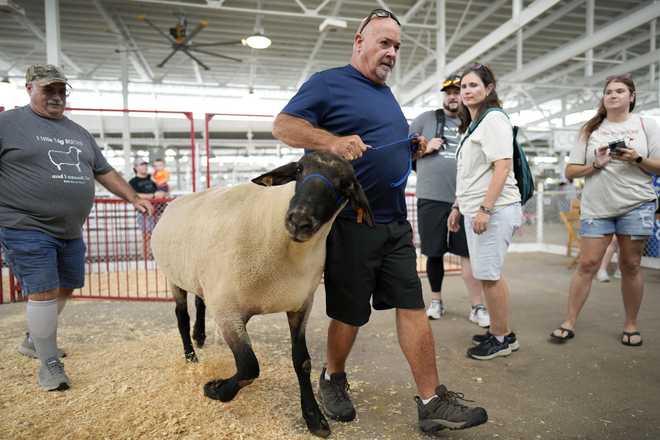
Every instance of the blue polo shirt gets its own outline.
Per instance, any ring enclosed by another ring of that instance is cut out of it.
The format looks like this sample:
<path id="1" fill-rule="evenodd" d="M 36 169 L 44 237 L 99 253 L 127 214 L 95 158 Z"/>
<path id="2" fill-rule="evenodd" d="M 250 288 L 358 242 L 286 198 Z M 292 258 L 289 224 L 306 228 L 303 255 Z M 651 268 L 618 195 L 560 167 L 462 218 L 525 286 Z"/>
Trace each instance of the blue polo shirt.
<path id="1" fill-rule="evenodd" d="M 357 178 L 365 192 L 377 223 L 388 223 L 406 220 L 405 188 L 411 155 L 411 146 L 408 137 L 408 124 L 399 105 L 388 86 L 375 84 L 350 65 L 316 73 L 306 82 L 281 112 L 303 119 L 337 136 L 358 135 L 364 143 L 376 148 L 367 150 L 361 158 L 352 162 Z M 355 220 L 356 215 L 349 204 L 338 217 Z"/>

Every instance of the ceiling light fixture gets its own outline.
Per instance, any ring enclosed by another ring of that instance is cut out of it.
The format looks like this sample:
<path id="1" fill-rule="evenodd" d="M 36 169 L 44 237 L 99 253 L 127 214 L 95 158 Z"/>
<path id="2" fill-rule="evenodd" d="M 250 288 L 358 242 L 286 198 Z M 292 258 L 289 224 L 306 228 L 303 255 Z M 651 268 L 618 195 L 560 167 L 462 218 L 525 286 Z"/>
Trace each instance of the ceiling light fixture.
<path id="1" fill-rule="evenodd" d="M 248 46 L 254 49 L 264 49 L 268 48 L 271 44 L 271 40 L 260 32 L 252 35 L 241 41 L 243 44 Z"/>

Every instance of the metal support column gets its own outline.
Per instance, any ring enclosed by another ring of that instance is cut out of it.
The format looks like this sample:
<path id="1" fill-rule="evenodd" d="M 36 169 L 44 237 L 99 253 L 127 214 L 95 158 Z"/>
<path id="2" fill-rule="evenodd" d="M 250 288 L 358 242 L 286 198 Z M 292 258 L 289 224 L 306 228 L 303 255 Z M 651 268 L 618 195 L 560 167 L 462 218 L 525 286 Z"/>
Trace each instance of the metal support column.
<path id="1" fill-rule="evenodd" d="M 656 31 L 657 19 L 655 19 L 650 22 L 650 52 L 656 51 Z M 650 84 L 654 86 L 655 80 L 655 63 L 649 64 L 649 76 Z"/>
<path id="2" fill-rule="evenodd" d="M 59 66 L 61 65 L 61 58 L 60 54 L 61 50 L 60 27 L 59 8 L 59 0 L 45 0 L 45 17 L 46 37 L 47 63 Z"/>
<path id="3" fill-rule="evenodd" d="M 522 70 L 523 62 L 523 30 L 521 27 L 516 33 L 516 70 L 518 71 Z M 512 9 L 512 15 L 514 20 L 518 20 L 519 17 L 522 10 L 522 0 L 513 0 Z"/>
<path id="4" fill-rule="evenodd" d="M 593 35 L 594 31 L 595 2 L 595 0 L 587 0 L 586 5 L 586 33 L 587 37 Z M 585 76 L 590 78 L 593 74 L 593 64 L 594 52 L 592 47 L 585 54 Z"/>
<path id="5" fill-rule="evenodd" d="M 125 161 L 124 172 L 124 176 L 127 180 L 131 178 L 132 174 L 132 156 L 130 138 L 130 126 L 129 115 L 127 111 L 124 111 L 122 115 L 122 136 L 123 150 Z M 127 110 L 129 106 L 128 101 L 128 54 L 126 50 L 121 50 L 121 70 L 123 109 Z"/>
<path id="6" fill-rule="evenodd" d="M 446 64 L 446 56 L 445 52 L 446 42 L 446 0 L 436 0 L 436 68 L 437 76 L 435 89 L 438 105 L 438 107 L 442 107 L 442 91 L 441 93 L 442 82 L 447 73 L 445 72 Z"/>

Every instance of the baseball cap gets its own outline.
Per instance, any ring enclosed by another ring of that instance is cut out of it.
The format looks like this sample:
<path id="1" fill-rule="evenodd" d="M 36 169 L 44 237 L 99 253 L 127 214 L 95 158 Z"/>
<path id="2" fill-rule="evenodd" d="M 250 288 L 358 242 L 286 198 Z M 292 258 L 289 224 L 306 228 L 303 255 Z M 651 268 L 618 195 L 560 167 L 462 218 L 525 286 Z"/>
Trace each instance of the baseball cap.
<path id="1" fill-rule="evenodd" d="M 35 64 L 28 67 L 26 71 L 26 83 L 29 83 L 36 80 L 40 86 L 45 86 L 56 82 L 68 84 L 68 81 L 62 69 L 57 66 L 49 64 Z"/>
<path id="2" fill-rule="evenodd" d="M 455 87 L 460 88 L 460 76 L 456 74 L 453 74 L 448 77 L 444 80 L 442 84 L 441 91 L 445 91 L 447 88 L 451 87 Z"/>
<path id="3" fill-rule="evenodd" d="M 136 167 L 143 164 L 148 164 L 148 161 L 147 161 L 143 159 L 139 158 L 134 161 L 134 166 Z"/>

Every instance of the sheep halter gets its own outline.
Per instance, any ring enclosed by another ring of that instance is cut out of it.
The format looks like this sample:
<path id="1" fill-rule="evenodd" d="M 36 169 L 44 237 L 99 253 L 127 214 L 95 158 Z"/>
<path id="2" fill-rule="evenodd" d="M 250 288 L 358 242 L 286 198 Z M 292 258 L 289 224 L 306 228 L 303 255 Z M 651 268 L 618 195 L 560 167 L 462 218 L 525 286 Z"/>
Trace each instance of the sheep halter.
<path id="1" fill-rule="evenodd" d="M 411 151 L 411 156 L 409 157 L 407 171 L 398 179 L 390 183 L 390 188 L 395 188 L 400 186 L 407 182 L 407 180 L 412 171 L 412 154 L 416 153 L 417 147 L 411 142 L 418 136 L 415 134 L 410 134 L 407 138 L 403 139 L 390 143 L 378 146 L 368 146 L 367 151 L 372 151 L 394 146 L 407 142 Z"/>
<path id="2" fill-rule="evenodd" d="M 306 181 L 307 181 L 314 177 L 318 178 L 324 183 L 326 187 L 330 188 L 334 195 L 335 195 L 336 203 L 339 204 L 343 201 L 343 197 L 339 194 L 337 192 L 334 186 L 330 180 L 326 177 L 321 174 L 317 173 L 313 173 L 304 177 L 300 184 L 304 185 Z"/>

